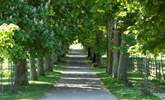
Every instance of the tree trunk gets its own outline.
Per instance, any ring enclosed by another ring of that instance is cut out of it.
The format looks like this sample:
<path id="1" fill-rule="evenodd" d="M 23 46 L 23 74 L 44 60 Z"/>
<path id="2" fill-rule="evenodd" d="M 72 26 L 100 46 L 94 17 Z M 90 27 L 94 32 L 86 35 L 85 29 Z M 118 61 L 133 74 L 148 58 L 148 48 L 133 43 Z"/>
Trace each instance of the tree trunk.
<path id="1" fill-rule="evenodd" d="M 58 60 L 56 53 L 53 57 L 54 61 L 54 64 L 56 64 Z"/>
<path id="2" fill-rule="evenodd" d="M 96 54 L 96 59 L 95 57 L 96 65 L 96 66 L 100 66 L 101 64 L 101 55 L 100 54 Z"/>
<path id="3" fill-rule="evenodd" d="M 96 63 L 96 53 L 93 53 L 93 55 L 92 62 L 95 63 Z"/>
<path id="4" fill-rule="evenodd" d="M 110 75 L 112 75 L 112 71 L 113 59 L 112 52 L 108 52 L 110 53 L 106 55 L 108 55 L 107 58 L 107 67 L 106 72 Z"/>
<path id="5" fill-rule="evenodd" d="M 112 72 L 112 61 L 113 63 L 112 54 L 112 21 L 108 20 L 108 25 L 107 30 L 108 28 L 107 37 L 107 47 L 108 45 L 107 50 L 107 69 L 106 67 L 107 74 L 108 72 L 111 76 Z"/>
<path id="6" fill-rule="evenodd" d="M 44 71 L 47 72 L 48 70 L 48 64 L 46 58 L 46 57 L 43 58 L 44 64 Z"/>
<path id="7" fill-rule="evenodd" d="M 47 61 L 48 71 L 53 71 L 53 68 L 51 62 L 52 64 L 52 60 L 51 57 L 47 56 L 46 59 Z"/>
<path id="8" fill-rule="evenodd" d="M 96 42 L 95 47 L 96 45 L 97 49 L 95 53 L 95 60 L 96 66 L 100 66 L 101 64 L 101 58 L 102 56 L 100 51 L 98 50 L 101 48 L 98 48 L 102 45 L 101 41 L 102 33 L 98 31 L 97 33 L 96 31 Z M 99 46 L 98 47 L 98 45 L 99 45 Z"/>
<path id="9" fill-rule="evenodd" d="M 57 57 L 57 61 L 60 62 L 61 62 L 61 56 L 59 54 Z"/>
<path id="10" fill-rule="evenodd" d="M 164 80 L 164 75 L 163 77 L 164 71 L 164 67 L 163 64 L 164 66 L 163 62 L 162 58 L 163 58 L 161 53 L 161 70 L 162 76 L 162 80 Z"/>
<path id="11" fill-rule="evenodd" d="M 16 66 L 15 79 L 15 85 L 18 86 L 27 85 L 28 83 L 28 78 L 26 64 L 26 60 L 21 60 L 17 62 L 16 61 Z"/>
<path id="12" fill-rule="evenodd" d="M 149 89 L 149 78 L 148 80 L 149 72 L 149 60 L 150 59 L 146 58 L 144 60 L 143 75 L 143 82 L 141 87 L 141 91 L 142 95 L 147 96 L 145 95 L 150 95 L 151 93 Z"/>
<path id="13" fill-rule="evenodd" d="M 117 78 L 117 74 L 119 62 L 119 57 L 118 52 L 114 51 L 116 52 L 113 52 L 113 77 Z"/>
<path id="14" fill-rule="evenodd" d="M 45 76 L 44 67 L 44 61 L 43 57 L 40 57 L 39 60 L 38 73 L 38 75 Z"/>
<path id="15" fill-rule="evenodd" d="M 123 54 L 121 51 L 120 56 L 120 57 L 118 69 L 118 74 L 117 79 L 123 81 L 127 84 L 128 83 L 127 74 L 127 66 L 129 66 L 128 63 L 128 55 L 127 54 Z"/>
<path id="16" fill-rule="evenodd" d="M 51 66 L 53 67 L 55 63 L 55 56 L 53 54 L 51 57 Z"/>
<path id="17" fill-rule="evenodd" d="M 91 51 L 91 55 L 89 59 L 89 60 L 93 61 L 94 54 L 92 50 Z"/>
<path id="18" fill-rule="evenodd" d="M 36 64 L 37 66 L 36 61 L 36 59 L 32 58 L 30 58 L 30 76 L 31 80 L 38 80 L 37 72 L 36 68 L 37 70 Z"/>
<path id="19" fill-rule="evenodd" d="M 62 55 L 58 55 L 57 58 L 58 63 L 59 62 L 63 62 L 63 58 L 62 60 L 63 56 Z"/>
<path id="20" fill-rule="evenodd" d="M 92 48 L 88 48 L 88 58 L 91 59 L 92 58 L 91 49 Z"/>
<path id="21" fill-rule="evenodd" d="M 119 32 L 118 32 L 114 30 L 114 36 L 113 34 L 114 38 L 114 45 L 115 47 L 113 51 L 113 75 L 116 79 L 117 78 L 117 74 L 119 62 L 119 52 L 120 40 L 120 36 Z"/>

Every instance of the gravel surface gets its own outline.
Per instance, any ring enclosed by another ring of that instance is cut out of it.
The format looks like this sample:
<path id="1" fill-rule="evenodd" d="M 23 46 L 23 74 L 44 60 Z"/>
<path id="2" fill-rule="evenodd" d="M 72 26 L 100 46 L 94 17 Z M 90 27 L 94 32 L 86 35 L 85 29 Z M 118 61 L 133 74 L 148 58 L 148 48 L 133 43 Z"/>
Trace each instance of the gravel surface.
<path id="1" fill-rule="evenodd" d="M 66 67 L 65 65 L 65 69 L 62 73 L 62 76 L 58 83 L 57 83 L 51 91 L 41 98 L 41 100 L 117 100 L 117 98 L 107 91 L 101 83 L 101 81 L 96 77 L 96 73 L 91 70 L 90 71 L 89 65 L 85 63 L 86 55 L 84 55 L 83 51 L 78 49 L 74 49 L 76 50 L 71 50 L 69 54 L 67 55 L 67 59 L 69 63 Z"/>

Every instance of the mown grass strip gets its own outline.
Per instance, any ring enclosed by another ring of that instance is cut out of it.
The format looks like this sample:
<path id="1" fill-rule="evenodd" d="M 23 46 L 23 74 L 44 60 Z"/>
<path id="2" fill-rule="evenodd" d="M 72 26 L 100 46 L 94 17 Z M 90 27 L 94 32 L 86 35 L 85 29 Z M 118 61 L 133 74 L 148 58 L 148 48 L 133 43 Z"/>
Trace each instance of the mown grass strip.
<path id="1" fill-rule="evenodd" d="M 30 81 L 29 84 L 30 85 L 18 87 L 15 91 L 17 92 L 15 93 L 10 94 L 8 90 L 8 92 L 5 92 L 4 96 L 3 97 L 4 100 L 39 100 L 39 98 L 43 96 L 46 93 L 52 88 L 53 88 L 54 84 L 59 80 L 61 75 L 60 71 L 62 71 L 64 69 L 63 64 L 62 64 L 55 66 L 53 72 L 49 72 L 45 74 L 47 75 L 43 76 L 40 76 L 38 80 L 39 81 Z"/>
<path id="2" fill-rule="evenodd" d="M 110 76 L 106 73 L 105 72 L 105 67 L 96 67 L 98 68 L 93 67 L 94 71 L 96 71 L 97 75 L 101 80 L 104 84 L 107 89 L 118 98 L 120 99 L 118 100 L 162 100 L 157 97 L 152 95 L 150 96 L 142 96 L 140 91 L 140 87 L 139 86 L 141 85 L 129 86 L 126 87 L 122 82 L 115 79 Z M 136 71 L 134 76 L 133 74 L 135 73 L 133 73 L 129 74 L 132 79 L 134 77 L 135 78 L 140 76 L 136 74 L 138 73 Z M 135 84 L 140 84 L 137 80 L 137 83 Z"/>

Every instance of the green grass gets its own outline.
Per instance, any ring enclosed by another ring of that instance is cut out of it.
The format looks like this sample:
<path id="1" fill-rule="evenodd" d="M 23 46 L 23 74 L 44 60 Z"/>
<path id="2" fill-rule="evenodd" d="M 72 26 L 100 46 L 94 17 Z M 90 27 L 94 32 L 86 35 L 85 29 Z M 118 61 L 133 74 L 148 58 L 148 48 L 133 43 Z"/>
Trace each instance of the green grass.
<path id="1" fill-rule="evenodd" d="M 97 75 L 102 81 L 109 91 L 113 94 L 120 100 L 161 100 L 157 97 L 152 95 L 150 96 L 146 96 L 146 97 L 141 95 L 140 88 L 140 78 L 142 74 L 139 72 L 130 72 L 128 73 L 130 81 L 132 82 L 132 86 L 126 87 L 122 82 L 115 79 L 110 76 L 106 73 L 105 72 L 105 67 L 98 67 L 96 68 L 92 68 L 96 71 Z"/>
<path id="2" fill-rule="evenodd" d="M 46 93 L 52 88 L 53 88 L 54 83 L 57 82 L 60 77 L 61 73 L 59 72 L 64 69 L 63 68 L 62 65 L 58 65 L 54 68 L 53 72 L 49 72 L 45 75 L 47 76 L 40 76 L 38 81 L 31 81 L 30 80 L 29 85 L 20 87 L 16 89 L 16 93 L 12 93 L 12 94 L 8 92 L 4 94 L 3 99 L 6 100 L 39 100 L 39 98 L 43 96 Z"/>

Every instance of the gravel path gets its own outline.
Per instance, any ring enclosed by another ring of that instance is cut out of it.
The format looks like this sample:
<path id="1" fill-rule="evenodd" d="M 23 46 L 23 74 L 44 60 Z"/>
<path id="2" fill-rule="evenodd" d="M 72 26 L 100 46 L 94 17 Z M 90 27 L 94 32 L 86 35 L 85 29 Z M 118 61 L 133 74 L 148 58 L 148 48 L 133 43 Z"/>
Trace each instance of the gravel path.
<path id="1" fill-rule="evenodd" d="M 68 56 L 67 54 L 69 64 L 66 67 L 65 65 L 65 70 L 61 73 L 63 74 L 59 82 L 55 85 L 54 89 L 53 89 L 43 97 L 42 96 L 41 100 L 118 100 L 113 95 L 104 88 L 100 81 L 96 76 L 95 71 L 94 73 L 91 69 L 90 71 L 89 65 L 88 65 L 84 62 L 85 60 L 86 55 L 83 55 L 83 54 L 82 50 L 78 50 L 71 50 L 69 54 Z"/>

